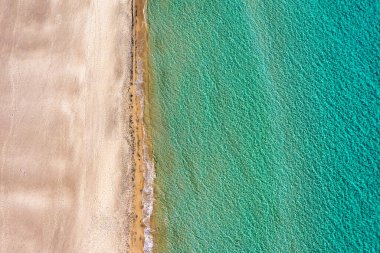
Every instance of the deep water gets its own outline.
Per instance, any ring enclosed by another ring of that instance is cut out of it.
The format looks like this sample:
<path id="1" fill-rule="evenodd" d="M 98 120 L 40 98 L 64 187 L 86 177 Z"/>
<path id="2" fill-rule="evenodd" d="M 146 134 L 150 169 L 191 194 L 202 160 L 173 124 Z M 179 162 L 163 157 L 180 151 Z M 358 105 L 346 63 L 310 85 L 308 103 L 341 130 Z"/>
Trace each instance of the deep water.
<path id="1" fill-rule="evenodd" d="M 154 221 L 156 225 L 155 250 L 159 252 L 380 252 L 380 2 L 371 0 L 354 1 L 248 0 L 209 1 L 203 0 L 151 0 L 148 5 L 148 18 L 150 35 L 151 75 L 149 95 L 149 124 L 153 140 L 153 149 L 157 172 Z"/>

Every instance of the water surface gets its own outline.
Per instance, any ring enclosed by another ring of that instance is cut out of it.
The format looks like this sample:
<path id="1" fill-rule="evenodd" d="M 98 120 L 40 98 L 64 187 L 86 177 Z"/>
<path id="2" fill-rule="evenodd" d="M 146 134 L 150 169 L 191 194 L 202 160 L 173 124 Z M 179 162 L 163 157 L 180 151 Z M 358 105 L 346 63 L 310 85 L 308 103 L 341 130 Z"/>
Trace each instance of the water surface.
<path id="1" fill-rule="evenodd" d="M 148 14 L 150 33 L 152 79 L 150 91 L 150 108 L 154 155 L 157 170 L 155 215 L 156 229 L 155 241 L 158 252 L 380 252 L 380 177 L 379 173 L 380 65 L 380 4 L 375 1 L 302 1 L 298 0 L 258 1 L 231 0 L 227 1 L 183 0 L 171 1 L 149 1 Z"/>

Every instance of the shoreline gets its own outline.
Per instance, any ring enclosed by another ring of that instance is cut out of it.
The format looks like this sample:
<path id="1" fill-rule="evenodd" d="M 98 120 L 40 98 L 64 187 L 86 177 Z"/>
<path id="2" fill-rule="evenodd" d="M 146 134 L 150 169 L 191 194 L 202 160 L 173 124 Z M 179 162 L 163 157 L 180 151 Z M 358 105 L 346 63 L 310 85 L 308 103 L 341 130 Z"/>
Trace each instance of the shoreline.
<path id="1" fill-rule="evenodd" d="M 146 0 L 132 0 L 132 31 L 133 35 L 132 40 L 132 81 L 130 89 L 130 94 L 132 101 L 132 119 L 134 151 L 133 150 L 134 170 L 134 196 L 133 203 L 134 215 L 130 245 L 131 252 L 153 252 L 153 242 L 151 224 L 151 217 L 153 209 L 153 191 L 154 165 L 151 158 L 151 153 L 149 149 L 148 138 L 144 122 L 144 107 L 146 103 L 145 96 L 148 84 L 147 61 L 148 52 L 147 41 L 147 25 L 145 20 Z"/>

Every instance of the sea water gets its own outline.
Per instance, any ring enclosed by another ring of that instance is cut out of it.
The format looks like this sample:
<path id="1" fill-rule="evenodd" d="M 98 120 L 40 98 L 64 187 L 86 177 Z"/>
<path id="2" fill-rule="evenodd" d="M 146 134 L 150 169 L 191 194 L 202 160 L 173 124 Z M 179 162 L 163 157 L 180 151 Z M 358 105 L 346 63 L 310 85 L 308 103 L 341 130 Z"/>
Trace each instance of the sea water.
<path id="1" fill-rule="evenodd" d="M 380 2 L 372 0 L 351 1 L 345 0 L 328 1 L 324 0 L 224 0 L 151 0 L 148 5 L 148 14 L 151 76 L 149 92 L 149 127 L 153 140 L 153 150 L 156 169 L 154 222 L 155 226 L 154 240 L 156 252 L 380 252 Z"/>

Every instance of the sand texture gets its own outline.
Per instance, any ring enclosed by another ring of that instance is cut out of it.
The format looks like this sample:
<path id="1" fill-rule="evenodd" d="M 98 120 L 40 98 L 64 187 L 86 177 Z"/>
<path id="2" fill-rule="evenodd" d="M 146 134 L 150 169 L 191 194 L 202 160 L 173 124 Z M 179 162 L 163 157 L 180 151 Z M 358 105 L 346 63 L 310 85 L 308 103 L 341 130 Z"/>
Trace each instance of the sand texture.
<path id="1" fill-rule="evenodd" d="M 128 0 L 80 0 L 52 1 L 2 0 L 0 6 L 0 173 L 0 252 L 127 252 L 130 241 L 130 224 L 133 217 L 133 140 L 131 126 L 131 102 L 129 91 L 131 76 L 131 14 L 132 3 Z"/>

